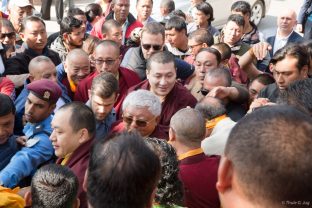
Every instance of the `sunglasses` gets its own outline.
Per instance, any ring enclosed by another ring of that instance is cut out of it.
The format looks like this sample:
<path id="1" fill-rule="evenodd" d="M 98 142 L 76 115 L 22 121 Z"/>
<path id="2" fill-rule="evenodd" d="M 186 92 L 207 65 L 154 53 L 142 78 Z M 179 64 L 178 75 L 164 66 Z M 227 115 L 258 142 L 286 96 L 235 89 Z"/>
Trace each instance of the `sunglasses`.
<path id="1" fill-rule="evenodd" d="M 149 121 L 139 120 L 135 120 L 131 117 L 126 116 L 122 116 L 123 121 L 128 125 L 131 125 L 134 121 L 136 125 L 136 126 L 141 127 L 146 127 L 148 123 L 150 123 L 154 118 L 153 119 Z"/>
<path id="2" fill-rule="evenodd" d="M 0 37 L 1 39 L 5 39 L 5 37 L 8 37 L 10 39 L 14 38 L 16 34 L 14 33 L 16 32 L 13 32 L 9 33 L 2 33 Z"/>
<path id="3" fill-rule="evenodd" d="M 160 45 L 156 45 L 146 44 L 142 44 L 142 47 L 146 50 L 150 50 L 152 46 L 153 50 L 157 51 L 161 49 L 163 47 Z"/>
<path id="4" fill-rule="evenodd" d="M 200 91 L 203 96 L 206 96 L 210 91 L 203 88 L 200 90 Z"/>

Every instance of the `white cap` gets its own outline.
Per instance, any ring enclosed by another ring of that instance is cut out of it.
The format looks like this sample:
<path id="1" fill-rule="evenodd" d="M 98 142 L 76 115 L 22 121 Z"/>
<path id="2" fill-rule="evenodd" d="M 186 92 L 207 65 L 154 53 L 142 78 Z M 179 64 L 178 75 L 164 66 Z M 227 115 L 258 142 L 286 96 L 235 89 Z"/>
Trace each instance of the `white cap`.
<path id="1" fill-rule="evenodd" d="M 12 8 L 13 6 L 22 7 L 30 6 L 34 7 L 32 3 L 31 4 L 30 0 L 10 0 L 9 3 L 8 8 Z"/>

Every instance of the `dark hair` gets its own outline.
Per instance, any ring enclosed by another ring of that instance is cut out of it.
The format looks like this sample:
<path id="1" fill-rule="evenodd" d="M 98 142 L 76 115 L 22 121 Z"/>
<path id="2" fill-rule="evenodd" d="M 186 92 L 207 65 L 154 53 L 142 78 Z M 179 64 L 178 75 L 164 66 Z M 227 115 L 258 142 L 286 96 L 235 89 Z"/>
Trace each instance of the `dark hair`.
<path id="1" fill-rule="evenodd" d="M 177 31 L 181 32 L 183 30 L 187 31 L 187 27 L 186 23 L 183 18 L 176 16 L 171 17 L 166 23 L 165 26 L 165 30 L 170 30 L 174 28 Z"/>
<path id="2" fill-rule="evenodd" d="M 172 17 L 179 17 L 183 19 L 181 20 L 185 20 L 186 19 L 186 15 L 182 10 L 178 9 L 173 11 L 172 11 L 170 15 L 170 19 Z"/>
<path id="3" fill-rule="evenodd" d="M 198 52 L 198 54 L 202 52 L 205 52 L 210 53 L 214 55 L 215 55 L 218 65 L 220 64 L 221 60 L 221 55 L 220 53 L 217 49 L 209 47 L 207 48 L 201 48 Z"/>
<path id="4" fill-rule="evenodd" d="M 96 128 L 95 117 L 91 109 L 83 103 L 74 101 L 76 102 L 74 102 L 68 103 L 62 106 L 58 111 L 69 110 L 71 111 L 69 122 L 74 132 L 79 131 L 79 130 L 84 128 L 88 130 L 88 132 L 91 137 L 95 135 Z"/>
<path id="5" fill-rule="evenodd" d="M 198 43 L 206 43 L 209 47 L 214 44 L 214 40 L 212 35 L 210 34 L 208 30 L 204 28 L 199 28 L 201 29 L 198 29 L 190 33 L 188 37 L 189 40 L 193 40 L 197 42 Z"/>
<path id="6" fill-rule="evenodd" d="M 250 86 L 252 82 L 257 81 L 264 85 L 268 85 L 274 83 L 275 83 L 275 81 L 274 77 L 270 74 L 266 73 L 263 73 L 258 75 L 250 82 L 249 86 Z"/>
<path id="7" fill-rule="evenodd" d="M 294 108 L 280 105 L 281 106 L 274 106 L 259 108 L 252 113 L 245 116 L 235 125 L 230 134 L 225 149 L 225 157 L 231 161 L 240 189 L 249 200 L 256 204 L 262 204 L 266 207 L 273 207 L 272 204 L 276 204 L 278 208 L 283 200 L 298 201 L 303 201 L 311 198 L 312 185 L 312 153 L 312 122 L 311 118 Z M 284 184 L 287 180 L 287 185 Z"/>
<path id="8" fill-rule="evenodd" d="M 91 89 L 91 95 L 97 95 L 103 98 L 108 98 L 112 96 L 115 93 L 117 97 L 117 94 L 119 90 L 119 85 L 117 80 L 113 74 L 108 72 L 103 72 L 93 79 Z"/>
<path id="9" fill-rule="evenodd" d="M 78 15 L 86 15 L 84 12 L 84 11 L 77 7 L 73 7 L 68 9 L 67 16 L 73 16 L 71 17 Z"/>
<path id="10" fill-rule="evenodd" d="M 304 66 L 308 66 L 309 68 L 310 62 L 310 58 L 306 47 L 302 45 L 291 43 L 293 44 L 288 44 L 284 47 L 280 49 L 277 51 L 276 52 L 271 60 L 271 63 L 275 65 L 278 62 L 283 60 L 287 57 L 289 57 L 289 56 L 297 59 L 298 61 L 296 65 L 299 72 L 301 71 L 301 70 Z"/>
<path id="11" fill-rule="evenodd" d="M 78 28 L 81 27 L 82 23 L 83 22 L 77 19 L 72 16 L 68 16 L 63 18 L 60 24 L 60 34 L 61 36 L 66 33 L 70 33 L 72 32 L 74 28 Z"/>
<path id="12" fill-rule="evenodd" d="M 174 55 L 167 51 L 161 51 L 154 54 L 153 53 L 149 59 L 147 59 L 146 69 L 149 70 L 150 70 L 152 66 L 152 62 L 154 62 L 164 64 L 171 63 L 171 61 L 174 65 L 174 68 L 176 68 L 175 58 Z"/>
<path id="13" fill-rule="evenodd" d="M 0 117 L 5 116 L 9 114 L 15 114 L 16 109 L 14 103 L 11 98 L 7 95 L 0 93 Z M 1 81 L 1 77 L 0 79 Z"/>
<path id="14" fill-rule="evenodd" d="M 309 113 L 312 117 L 312 79 L 302 79 L 304 80 L 299 80 L 289 84 L 286 90 L 280 92 L 279 97 L 277 102 L 280 104 L 285 104 L 290 105 L 297 108 L 305 113 Z"/>
<path id="15" fill-rule="evenodd" d="M 103 11 L 102 10 L 101 6 L 99 4 L 95 3 L 91 3 L 87 5 L 85 9 L 85 14 L 88 22 L 92 22 L 97 16 L 102 16 Z"/>
<path id="16" fill-rule="evenodd" d="M 88 170 L 87 189 L 88 201 L 93 208 L 107 207 L 114 208 L 145 208 L 150 202 L 151 196 L 157 185 L 160 175 L 161 168 L 159 158 L 145 143 L 143 138 L 138 133 L 132 132 L 125 132 L 123 133 L 111 136 L 105 140 L 98 140 L 93 146 L 90 157 Z"/>
<path id="17" fill-rule="evenodd" d="M 165 39 L 165 29 L 163 25 L 157 22 L 149 22 L 147 23 L 146 23 L 142 29 L 141 36 L 141 40 L 142 38 L 144 33 L 153 34 L 151 35 L 156 35 L 160 34 L 164 37 L 162 38 Z"/>
<path id="18" fill-rule="evenodd" d="M 162 0 L 160 4 L 160 6 L 165 7 L 168 9 L 168 13 L 170 13 L 175 10 L 175 2 L 172 0 Z"/>
<path id="19" fill-rule="evenodd" d="M 206 73 L 205 78 L 206 80 L 206 77 L 210 77 L 214 79 L 220 79 L 220 78 L 224 80 L 225 84 L 224 82 L 225 86 L 223 87 L 230 87 L 232 83 L 232 79 L 229 69 L 224 67 L 220 67 L 213 70 L 210 70 Z"/>
<path id="20" fill-rule="evenodd" d="M 195 6 L 197 10 L 202 12 L 207 16 L 209 15 L 210 16 L 208 20 L 208 22 L 209 26 L 214 19 L 213 11 L 213 7 L 207 2 L 203 2 L 201 3 L 200 3 Z"/>
<path id="21" fill-rule="evenodd" d="M 245 1 L 237 1 L 233 3 L 231 7 L 231 11 L 240 12 L 244 15 L 249 14 L 250 17 L 252 12 L 251 9 L 251 7 L 249 3 Z"/>
<path id="22" fill-rule="evenodd" d="M 199 111 L 204 118 L 208 120 L 211 120 L 222 115 L 226 114 L 226 109 L 224 105 L 220 99 L 212 97 L 206 96 L 198 102 L 195 107 L 195 109 Z"/>
<path id="23" fill-rule="evenodd" d="M 227 22 L 227 23 L 233 21 L 231 22 L 235 22 L 238 26 L 243 27 L 244 27 L 245 23 L 244 19 L 241 15 L 237 14 L 232 14 L 228 17 Z"/>
<path id="24" fill-rule="evenodd" d="M 102 30 L 101 28 L 102 34 L 106 34 L 110 32 L 109 31 L 113 28 L 117 28 L 121 27 L 120 23 L 113 19 L 112 19 L 105 21 L 103 25 L 102 26 Z"/>
<path id="25" fill-rule="evenodd" d="M 24 18 L 22 22 L 21 29 L 22 32 L 24 32 L 26 25 L 28 22 L 41 22 L 44 26 L 46 29 L 46 25 L 44 21 L 44 20 L 39 17 L 35 16 L 28 16 Z"/>
<path id="26" fill-rule="evenodd" d="M 217 43 L 213 45 L 212 46 L 212 47 L 217 49 L 220 52 L 221 56 L 221 61 L 223 61 L 227 59 L 230 59 L 232 54 L 232 53 L 231 49 L 229 45 L 223 42 L 219 42 L 221 43 Z"/>
<path id="27" fill-rule="evenodd" d="M 178 163 L 176 152 L 173 147 L 164 140 L 155 138 L 148 138 L 150 137 L 144 139 L 145 142 L 160 159 L 161 169 L 161 174 L 160 179 L 158 183 L 157 188 L 155 199 L 155 202 L 163 206 L 167 207 L 171 207 L 178 204 L 181 204 L 183 200 L 183 191 L 182 184 L 178 177 L 179 171 L 179 161 Z"/>
<path id="28" fill-rule="evenodd" d="M 72 207 L 76 200 L 78 191 L 79 183 L 77 177 L 68 167 L 60 165 L 54 164 L 50 164 L 44 166 L 37 170 L 33 178 L 32 179 L 31 186 L 32 208 L 59 208 Z"/>
<path id="29" fill-rule="evenodd" d="M 14 27 L 12 23 L 12 22 L 7 19 L 2 18 L 1 20 L 2 26 L 2 27 L 6 27 L 12 29 L 14 31 L 15 31 Z"/>

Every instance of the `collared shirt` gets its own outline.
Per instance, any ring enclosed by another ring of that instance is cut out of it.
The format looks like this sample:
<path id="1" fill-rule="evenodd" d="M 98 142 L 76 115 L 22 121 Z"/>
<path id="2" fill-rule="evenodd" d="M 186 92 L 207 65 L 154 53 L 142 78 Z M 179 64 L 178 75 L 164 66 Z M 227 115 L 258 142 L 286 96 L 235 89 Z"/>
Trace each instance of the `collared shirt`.
<path id="1" fill-rule="evenodd" d="M 116 120 L 116 112 L 114 108 L 113 108 L 111 112 L 107 115 L 105 119 L 101 121 L 97 120 L 96 121 L 96 134 L 95 138 L 98 139 L 104 139 L 108 134 L 112 125 Z M 91 108 L 91 102 L 89 99 L 86 104 L 87 106 Z"/>
<path id="2" fill-rule="evenodd" d="M 129 25 L 128 16 L 127 18 L 123 25 L 122 26 L 123 37 L 122 41 L 122 45 L 125 45 L 125 42 L 126 32 Z M 118 21 L 116 19 L 115 12 L 114 14 L 114 20 Z"/>
<path id="3" fill-rule="evenodd" d="M 293 31 L 286 37 L 281 37 L 279 34 L 279 29 L 276 34 L 275 40 L 274 43 L 273 54 L 275 54 L 275 52 L 286 45 L 290 36 L 291 36 L 294 31 Z"/>

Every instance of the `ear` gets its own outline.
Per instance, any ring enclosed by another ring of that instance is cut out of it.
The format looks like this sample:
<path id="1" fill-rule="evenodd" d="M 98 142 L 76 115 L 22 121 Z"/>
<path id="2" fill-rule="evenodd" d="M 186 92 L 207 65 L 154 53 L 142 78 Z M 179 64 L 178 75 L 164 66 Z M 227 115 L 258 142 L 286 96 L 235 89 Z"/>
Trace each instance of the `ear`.
<path id="1" fill-rule="evenodd" d="M 107 34 L 106 33 L 102 33 L 102 40 L 106 40 L 107 38 Z"/>
<path id="2" fill-rule="evenodd" d="M 150 71 L 149 69 L 146 69 L 146 78 L 149 79 L 149 75 Z"/>
<path id="3" fill-rule="evenodd" d="M 23 41 L 23 42 L 27 41 L 25 39 L 25 34 L 22 32 L 20 32 L 19 35 Z"/>
<path id="4" fill-rule="evenodd" d="M 231 161 L 227 159 L 227 157 L 226 156 L 222 156 L 219 167 L 218 172 L 218 181 L 217 179 L 216 187 L 219 193 L 222 194 L 231 189 L 232 189 L 233 170 L 233 166 Z"/>
<path id="5" fill-rule="evenodd" d="M 202 43 L 202 48 L 208 48 L 208 47 L 207 43 Z"/>
<path id="6" fill-rule="evenodd" d="M 89 133 L 87 129 L 85 128 L 81 129 L 80 129 L 78 133 L 80 134 L 79 141 L 78 139 L 79 144 L 83 144 L 84 143 L 90 139 L 89 137 Z"/>
<path id="7" fill-rule="evenodd" d="M 176 141 L 176 135 L 173 129 L 170 127 L 169 130 L 169 142 L 171 143 L 175 141 Z"/>
<path id="8" fill-rule="evenodd" d="M 308 73 L 309 69 L 307 65 L 303 66 L 301 70 L 301 74 L 303 78 L 307 78 L 308 77 Z"/>
<path id="9" fill-rule="evenodd" d="M 32 200 L 31 191 L 27 191 L 24 196 L 25 203 L 25 207 L 31 207 L 32 205 Z"/>
<path id="10" fill-rule="evenodd" d="M 63 40 L 67 40 L 68 38 L 68 33 L 64 33 L 62 36 Z"/>
<path id="11" fill-rule="evenodd" d="M 50 114 L 53 112 L 56 107 L 56 104 L 51 104 L 49 108 L 49 110 Z"/>

